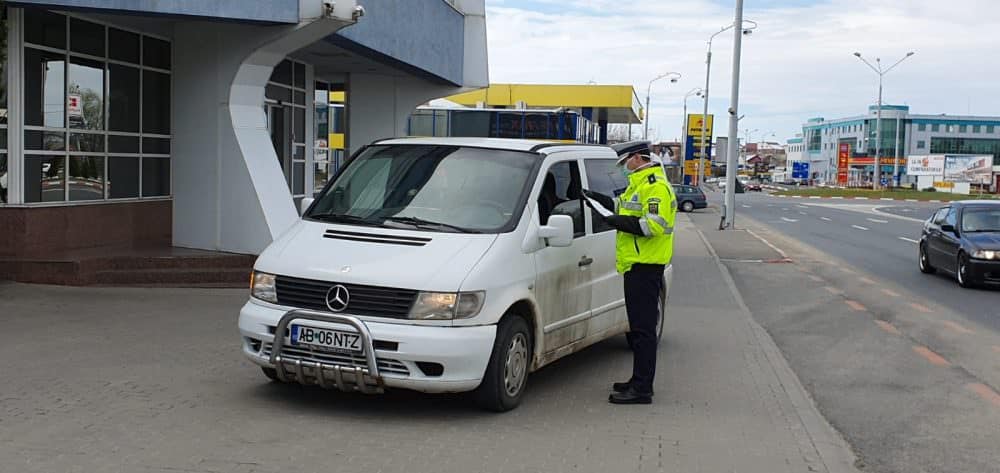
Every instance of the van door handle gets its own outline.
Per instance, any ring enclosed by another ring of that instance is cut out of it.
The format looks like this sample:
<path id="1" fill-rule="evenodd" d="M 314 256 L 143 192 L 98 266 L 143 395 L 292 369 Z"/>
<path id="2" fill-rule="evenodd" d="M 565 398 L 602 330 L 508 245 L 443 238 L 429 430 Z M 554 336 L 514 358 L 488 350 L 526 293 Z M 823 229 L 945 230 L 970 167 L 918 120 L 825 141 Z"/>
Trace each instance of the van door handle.
<path id="1" fill-rule="evenodd" d="M 594 262 L 593 258 L 588 257 L 584 256 L 578 263 L 579 268 L 580 267 L 585 267 L 590 265 Z"/>

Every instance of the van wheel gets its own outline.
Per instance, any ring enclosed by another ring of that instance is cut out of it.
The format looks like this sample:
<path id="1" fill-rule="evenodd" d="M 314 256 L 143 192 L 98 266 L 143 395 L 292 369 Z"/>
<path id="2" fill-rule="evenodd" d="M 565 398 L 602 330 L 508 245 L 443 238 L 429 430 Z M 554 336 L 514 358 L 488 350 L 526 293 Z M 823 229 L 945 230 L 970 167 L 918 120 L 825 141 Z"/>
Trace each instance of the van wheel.
<path id="1" fill-rule="evenodd" d="M 665 323 L 665 316 L 666 302 L 664 298 L 664 289 L 661 290 L 658 296 L 658 303 L 659 313 L 655 329 L 657 343 L 661 342 Z"/>
<path id="2" fill-rule="evenodd" d="M 693 211 L 694 209 L 694 203 L 691 201 L 684 201 L 681 206 L 681 210 L 688 213 Z"/>
<path id="3" fill-rule="evenodd" d="M 525 388 L 532 355 L 532 338 L 527 322 L 519 315 L 507 315 L 500 322 L 489 363 L 482 382 L 475 392 L 477 403 L 484 409 L 500 412 L 511 410 L 519 405 Z"/>
<path id="4" fill-rule="evenodd" d="M 274 382 L 282 382 L 278 376 L 276 369 L 267 367 L 261 367 L 263 374 L 270 380 Z"/>

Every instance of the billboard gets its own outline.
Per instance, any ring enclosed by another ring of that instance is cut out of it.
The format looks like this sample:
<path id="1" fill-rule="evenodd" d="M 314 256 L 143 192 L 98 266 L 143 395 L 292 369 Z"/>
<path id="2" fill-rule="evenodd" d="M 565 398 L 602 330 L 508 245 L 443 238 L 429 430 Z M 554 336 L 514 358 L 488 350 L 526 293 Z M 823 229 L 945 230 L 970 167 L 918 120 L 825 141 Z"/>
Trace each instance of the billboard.
<path id="1" fill-rule="evenodd" d="M 689 114 L 687 117 L 687 137 L 693 137 L 700 138 L 704 132 L 706 140 L 710 142 L 713 134 L 713 121 L 714 115 L 709 114 L 707 117 L 707 124 L 702 120 L 703 114 Z"/>
<path id="2" fill-rule="evenodd" d="M 993 160 L 991 155 L 947 155 L 945 158 L 945 166 L 944 173 L 945 181 L 981 184 L 989 185 L 992 177 L 992 162 Z"/>
<path id="3" fill-rule="evenodd" d="M 728 146 L 728 137 L 718 137 L 716 141 L 717 146 L 713 161 L 720 164 L 726 164 L 727 160 Z"/>
<path id="4" fill-rule="evenodd" d="M 919 155 L 917 156 L 911 156 L 907 159 L 906 168 L 906 174 L 909 176 L 943 176 L 945 165 L 945 155 Z"/>
<path id="5" fill-rule="evenodd" d="M 851 156 L 851 147 L 850 143 L 840 143 L 838 149 L 837 172 L 837 183 L 840 185 L 848 185 L 849 169 L 849 163 Z"/>

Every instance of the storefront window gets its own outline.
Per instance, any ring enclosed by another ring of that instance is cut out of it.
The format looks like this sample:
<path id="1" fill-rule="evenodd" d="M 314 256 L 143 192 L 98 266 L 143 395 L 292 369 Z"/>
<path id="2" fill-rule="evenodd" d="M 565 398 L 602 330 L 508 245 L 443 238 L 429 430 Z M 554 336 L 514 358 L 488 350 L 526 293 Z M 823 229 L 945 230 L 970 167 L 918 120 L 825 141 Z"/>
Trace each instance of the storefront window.
<path id="1" fill-rule="evenodd" d="M 24 164 L 24 202 L 86 201 L 170 196 L 171 45 L 169 41 L 43 10 L 26 8 L 24 12 L 24 147 L 28 152 Z"/>
<path id="2" fill-rule="evenodd" d="M 286 59 L 275 66 L 265 88 L 265 97 L 269 113 L 269 129 L 278 159 L 281 164 L 285 178 L 294 197 L 304 197 L 305 188 L 304 181 L 307 139 L 307 111 L 313 108 L 306 104 L 305 75 L 305 64 Z"/>

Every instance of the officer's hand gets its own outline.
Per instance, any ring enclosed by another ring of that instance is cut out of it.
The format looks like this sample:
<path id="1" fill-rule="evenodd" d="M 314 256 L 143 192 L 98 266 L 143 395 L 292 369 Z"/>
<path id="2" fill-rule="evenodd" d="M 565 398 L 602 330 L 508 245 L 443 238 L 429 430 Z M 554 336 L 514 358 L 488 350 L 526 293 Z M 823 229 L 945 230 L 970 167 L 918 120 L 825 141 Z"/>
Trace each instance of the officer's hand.
<path id="1" fill-rule="evenodd" d="M 585 189 L 581 190 L 584 195 L 598 202 L 608 210 L 614 210 L 615 206 L 614 199 L 606 195 L 596 192 Z M 588 206 L 591 206 L 591 202 L 587 201 Z"/>

